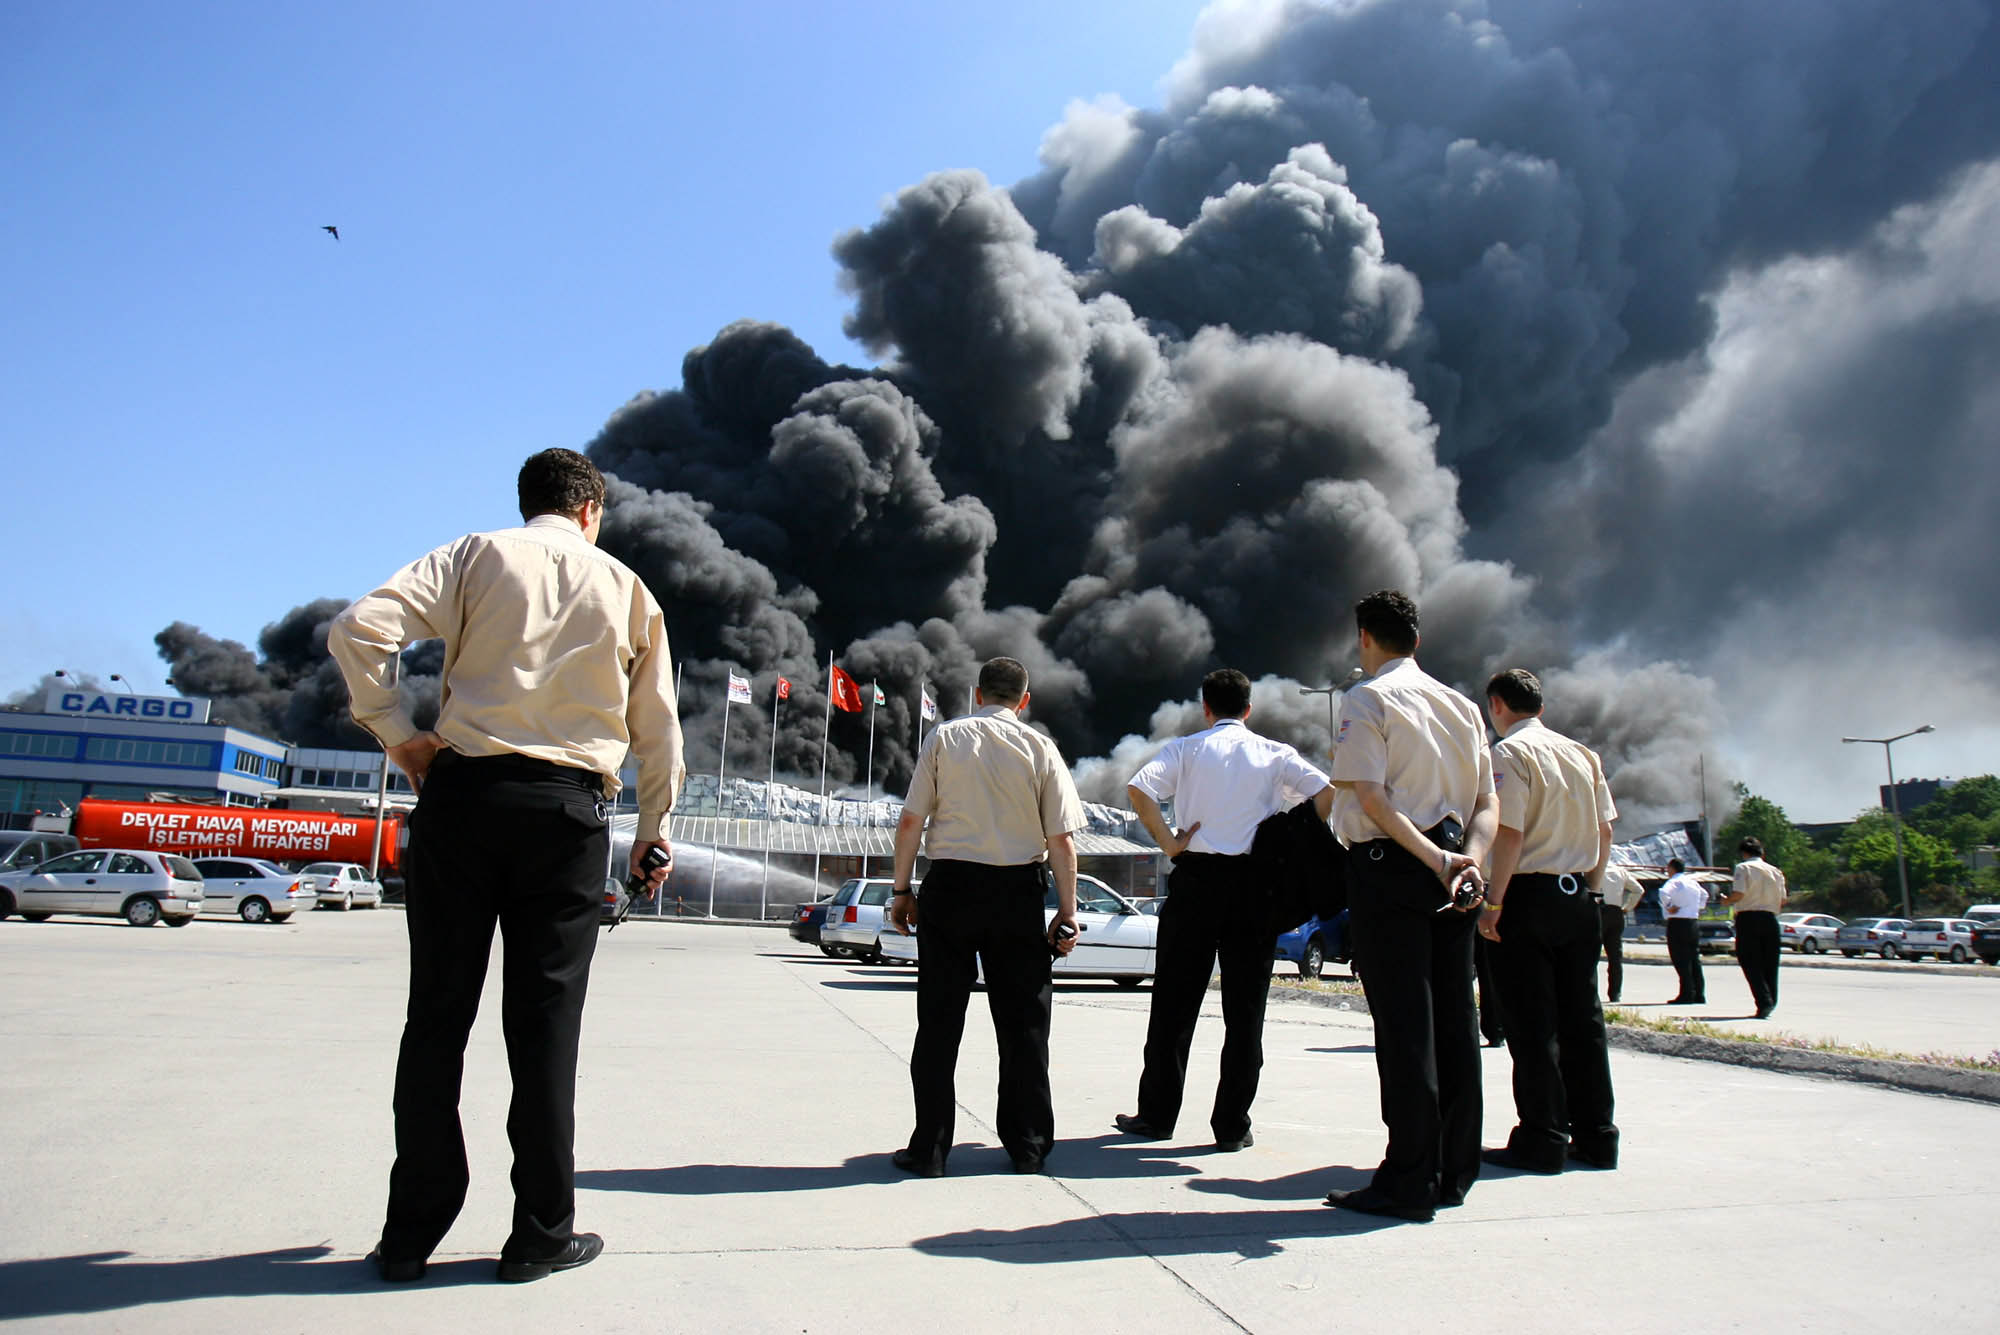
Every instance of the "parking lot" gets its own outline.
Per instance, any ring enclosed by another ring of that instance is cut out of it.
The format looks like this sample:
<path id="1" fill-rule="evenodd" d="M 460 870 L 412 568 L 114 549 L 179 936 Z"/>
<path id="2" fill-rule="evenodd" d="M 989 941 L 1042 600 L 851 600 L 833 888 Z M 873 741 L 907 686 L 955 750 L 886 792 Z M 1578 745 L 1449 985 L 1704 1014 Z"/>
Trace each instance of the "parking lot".
<path id="1" fill-rule="evenodd" d="M 960 1071 L 960 1146 L 944 1181 L 903 1178 L 886 1161 L 907 1131 L 913 973 L 830 960 L 771 930 L 636 922 L 599 943 L 579 1092 L 579 1227 L 603 1232 L 608 1253 L 590 1268 L 522 1288 L 491 1284 L 492 1257 L 507 1228 L 504 1059 L 491 995 L 467 1060 L 465 1118 L 475 1173 L 470 1201 L 424 1284 L 386 1289 L 359 1260 L 375 1239 L 389 1158 L 389 1087 L 404 984 L 401 914 L 318 915 L 280 928 L 205 921 L 180 932 L 87 921 L 0 924 L 10 1049 L 0 1083 L 12 1126 L 0 1179 L 0 1315 L 25 1329 L 219 1331 L 481 1328 L 496 1330 L 860 1331 L 913 1322 L 963 1330 L 1418 1330 L 1809 1328 L 1858 1331 L 1937 1320 L 1983 1325 L 1990 1302 L 1966 1277 L 2000 1218 L 2000 1112 L 1987 1105 L 1618 1051 L 1613 1056 L 1626 1149 L 1620 1171 L 1545 1178 L 1491 1175 L 1433 1226 L 1398 1225 L 1323 1208 L 1324 1192 L 1361 1183 L 1382 1149 L 1367 1018 L 1284 1000 L 1272 1004 L 1254 1149 L 1215 1155 L 1202 1116 L 1214 1079 L 1219 1019 L 1198 1033 L 1186 1121 L 1172 1142 L 1137 1145 L 1110 1132 L 1112 1115 L 1130 1110 L 1149 993 L 1084 982 L 1058 990 L 1053 1063 L 1060 1140 L 1047 1177 L 1014 1177 L 990 1130 L 994 1045 L 976 1000 Z M 1905 995 L 1912 1026 L 1926 1007 L 2000 1035 L 2000 985 L 1971 968 L 1961 977 L 1898 976 L 1887 993 L 1870 973 L 1788 971 L 1779 1021 L 1860 1029 Z M 1486 1139 L 1499 1144 L 1511 1120 L 1507 1061 L 1488 1053 Z M 1835 1271 L 1894 1238 L 1881 1290 Z M 1727 1002 L 1741 985 L 1727 961 L 1711 961 L 1710 995 Z M 1627 997 L 1671 986 L 1666 969 L 1638 965 Z"/>

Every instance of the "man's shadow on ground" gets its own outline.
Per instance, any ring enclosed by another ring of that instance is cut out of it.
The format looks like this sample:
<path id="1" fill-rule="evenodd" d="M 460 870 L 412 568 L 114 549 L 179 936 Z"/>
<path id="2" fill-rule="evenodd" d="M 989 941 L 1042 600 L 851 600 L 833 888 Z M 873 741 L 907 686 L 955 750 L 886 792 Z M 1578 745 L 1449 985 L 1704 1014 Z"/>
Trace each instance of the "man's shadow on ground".
<path id="1" fill-rule="evenodd" d="M 118 1251 L 0 1262 L 0 1320 L 87 1314 L 194 1300 L 231 1297 L 344 1295 L 391 1291 L 368 1261 L 349 1259 L 327 1260 L 333 1249 L 325 1245 L 178 1261 L 127 1261 L 130 1253 Z M 423 1283 L 430 1287 L 494 1282 L 494 1262 L 491 1258 L 433 1262 Z"/>

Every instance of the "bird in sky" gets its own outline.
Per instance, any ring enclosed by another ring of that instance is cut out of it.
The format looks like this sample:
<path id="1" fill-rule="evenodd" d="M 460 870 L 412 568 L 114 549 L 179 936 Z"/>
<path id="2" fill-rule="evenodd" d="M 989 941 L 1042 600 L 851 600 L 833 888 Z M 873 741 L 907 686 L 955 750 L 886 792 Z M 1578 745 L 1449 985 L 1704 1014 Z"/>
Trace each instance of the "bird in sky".
<path id="1" fill-rule="evenodd" d="M 340 237 L 339 232 L 337 227 L 332 225 L 325 225 L 321 229 L 331 234 L 334 240 L 339 241 Z"/>

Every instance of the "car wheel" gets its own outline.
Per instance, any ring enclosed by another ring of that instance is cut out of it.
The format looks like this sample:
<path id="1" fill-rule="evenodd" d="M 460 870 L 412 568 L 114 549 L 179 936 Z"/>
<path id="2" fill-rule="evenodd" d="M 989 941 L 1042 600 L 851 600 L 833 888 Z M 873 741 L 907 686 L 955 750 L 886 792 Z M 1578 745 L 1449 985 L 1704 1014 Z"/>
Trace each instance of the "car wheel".
<path id="1" fill-rule="evenodd" d="M 164 917 L 163 921 L 170 927 L 177 928 L 186 926 L 194 920 L 194 915 L 176 915 Z"/>
<path id="2" fill-rule="evenodd" d="M 342 902 L 341 902 L 338 909 L 342 912 L 352 911 L 353 903 L 353 897 L 351 891 L 344 895 Z"/>
<path id="3" fill-rule="evenodd" d="M 823 941 L 819 944 L 819 948 L 824 955 L 830 958 L 839 958 L 844 952 L 839 948 Z"/>
<path id="4" fill-rule="evenodd" d="M 1322 975 L 1325 959 L 1324 945 L 1316 935 L 1305 946 L 1298 966 L 1300 978 L 1316 979 Z"/>
<path id="5" fill-rule="evenodd" d="M 20 915 L 24 921 L 32 923 L 41 923 L 50 920 L 54 914 L 42 911 L 28 912 L 24 911 Z"/>
<path id="6" fill-rule="evenodd" d="M 1955 964 L 1962 964 L 1968 961 L 1968 953 L 1963 945 L 1954 945 L 1950 952 L 1950 961 Z"/>
<path id="7" fill-rule="evenodd" d="M 123 916 L 130 925 L 137 927 L 149 927 L 160 921 L 161 913 L 158 903 L 151 898 L 141 897 L 132 900 L 125 907 Z"/>
<path id="8" fill-rule="evenodd" d="M 239 907 L 239 914 L 246 923 L 255 924 L 267 921 L 271 916 L 269 904 L 263 899 L 256 897 L 249 897 Z"/>
<path id="9" fill-rule="evenodd" d="M 1114 980 L 1118 986 L 1129 990 L 1138 988 L 1145 980 L 1143 976 L 1133 975 L 1120 975 Z"/>
<path id="10" fill-rule="evenodd" d="M 1822 948 L 1817 937 L 1807 936 L 1801 944 L 1801 953 L 1808 954 L 1815 954 L 1820 953 Z"/>
<path id="11" fill-rule="evenodd" d="M 4 920 L 14 912 L 14 902 L 11 894 L 5 891 L 0 891 L 0 920 Z"/>
<path id="12" fill-rule="evenodd" d="M 1902 953 L 1894 942 L 1885 942 L 1880 951 L 1881 959 L 1892 960 L 1900 958 Z"/>

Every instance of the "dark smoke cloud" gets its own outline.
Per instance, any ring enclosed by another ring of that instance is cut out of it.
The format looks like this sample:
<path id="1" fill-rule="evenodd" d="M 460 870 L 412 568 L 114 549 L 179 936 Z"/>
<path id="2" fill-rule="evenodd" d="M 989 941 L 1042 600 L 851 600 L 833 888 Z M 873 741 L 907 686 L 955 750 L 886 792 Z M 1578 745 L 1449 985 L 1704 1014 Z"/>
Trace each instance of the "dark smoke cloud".
<path id="1" fill-rule="evenodd" d="M 1772 684 L 1772 656 L 1710 652 L 1774 611 L 1791 626 L 1850 579 L 1871 611 L 1899 598 L 1951 643 L 1989 643 L 1993 569 L 1978 521 L 1991 513 L 1995 299 L 1965 274 L 1991 275 L 1991 159 L 2000 149 L 2000 32 L 1993 0 L 1859 0 L 1837 5 L 1577 5 L 1566 0 L 1243 0 L 1210 10 L 1160 109 L 1078 102 L 1045 137 L 1040 172 L 1006 190 L 967 170 L 919 181 L 833 247 L 854 306 L 846 328 L 881 365 L 832 366 L 778 325 L 735 323 L 682 362 L 680 388 L 638 395 L 588 446 L 615 481 L 604 540 L 665 602 L 686 672 L 691 764 L 716 762 L 727 672 L 750 674 L 760 704 L 728 714 L 732 773 L 770 763 L 770 688 L 781 673 L 797 688 L 778 721 L 778 766 L 810 782 L 819 764 L 827 653 L 890 695 L 876 726 L 877 773 L 894 789 L 908 775 L 920 682 L 956 713 L 982 657 L 1006 652 L 1030 664 L 1035 715 L 1112 801 L 1145 748 L 1193 724 L 1186 705 L 1203 670 L 1227 662 L 1259 678 L 1258 718 L 1323 755 L 1323 702 L 1296 690 L 1342 676 L 1353 660 L 1350 603 L 1368 589 L 1396 584 L 1423 603 L 1426 665 L 1473 690 L 1497 666 L 1525 664 L 1551 682 L 1551 712 L 1604 751 L 1629 817 L 1689 816 L 1693 766 L 1725 732 L 1721 697 Z M 310 631 L 288 620 L 258 658 L 176 626 L 161 644 L 287 727 L 320 703 Z M 839 783 L 861 775 L 867 717 L 835 715 L 828 772 Z M 1854 519 L 1892 504 L 1925 517 L 1894 531 Z M 1908 565 L 1919 578 L 1882 581 L 1884 564 Z"/>

